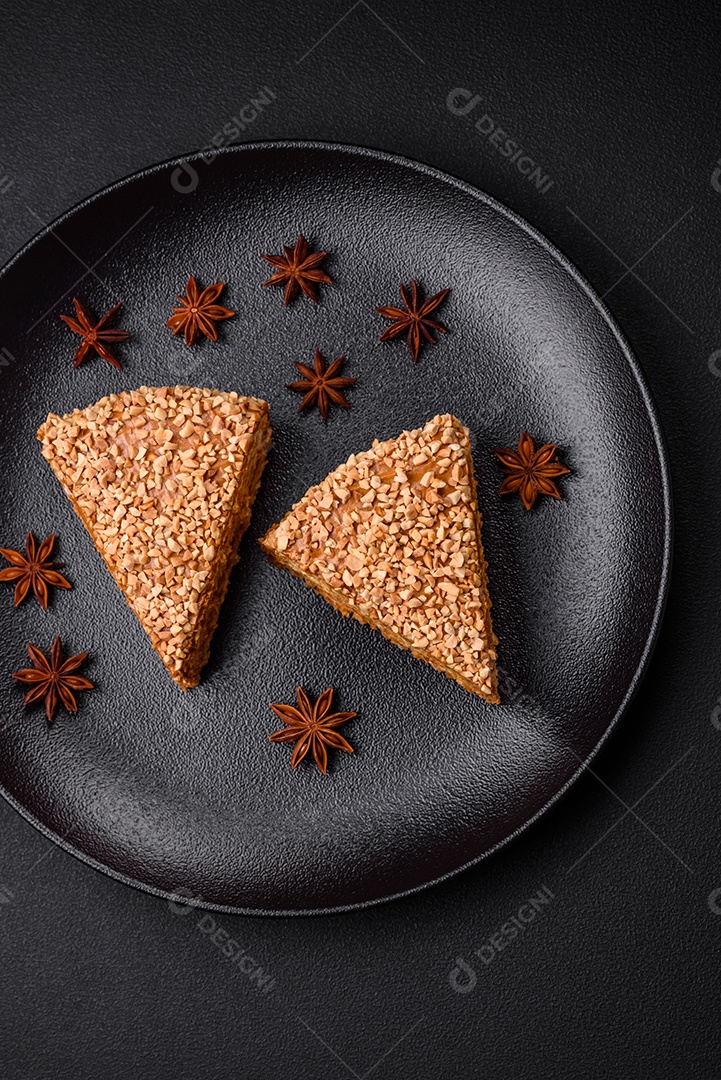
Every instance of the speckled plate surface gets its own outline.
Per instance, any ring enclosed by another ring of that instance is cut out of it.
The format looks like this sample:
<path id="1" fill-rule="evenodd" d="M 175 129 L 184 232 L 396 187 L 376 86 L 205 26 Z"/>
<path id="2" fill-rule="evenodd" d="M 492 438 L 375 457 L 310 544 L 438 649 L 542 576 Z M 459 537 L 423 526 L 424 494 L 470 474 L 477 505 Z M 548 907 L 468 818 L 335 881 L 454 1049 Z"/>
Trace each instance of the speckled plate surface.
<path id="1" fill-rule="evenodd" d="M 28 820 L 86 863 L 147 890 L 241 913 L 294 914 L 356 907 L 419 889 L 483 858 L 531 822 L 566 789 L 620 718 L 643 673 L 659 626 L 668 580 L 672 532 L 668 471 L 658 421 L 638 365 L 604 306 L 572 266 L 536 231 L 480 191 L 417 163 L 362 149 L 316 144 L 254 144 L 145 171 L 83 203 L 28 245 L 0 275 L 0 452 L 2 464 L 0 546 L 19 547 L 31 528 L 39 538 L 56 531 L 73 592 L 56 591 L 47 614 L 31 599 L 14 611 L 10 586 L 0 592 L 0 777 L 3 794 Z M 183 696 L 165 672 L 39 452 L 34 432 L 50 410 L 64 413 L 117 390 L 180 383 L 254 394 L 270 401 L 275 443 L 201 686 Z M 438 412 L 454 412 L 472 432 L 504 703 L 491 707 L 376 634 L 340 616 L 293 577 L 266 564 L 256 540 L 314 482 L 372 440 L 419 426 Z M 290 749 L 267 741 L 278 724 L 267 703 L 291 700 L 299 682 L 314 696 L 332 684 L 338 707 L 359 713 L 343 730 L 357 753 L 335 755 L 325 778 L 309 762 L 290 772 Z M 62 712 L 49 730 L 41 708 L 26 708 L 10 673 L 25 665 L 28 640 L 47 650 L 58 632 L 72 652 L 91 650 L 87 674 L 96 684 L 75 716 Z M 563 501 L 544 499 L 528 514 L 517 499 L 497 497 L 500 472 L 492 448 L 513 445 L 524 427 L 540 440 L 556 441 L 573 475 L 562 479 Z M 415 276 L 428 293 L 452 288 L 440 315 L 450 333 L 413 364 L 402 342 L 377 343 L 385 324 L 374 307 L 395 302 L 399 283 Z M 280 290 L 259 287 L 270 270 L 258 256 L 294 242 L 299 230 L 330 254 L 318 308 L 302 297 L 286 311 Z M 220 340 L 188 349 L 164 325 L 191 272 L 204 285 L 225 280 L 224 302 L 239 314 L 220 326 Z M 350 413 L 297 415 L 293 360 L 311 361 L 316 345 L 328 358 L 347 354 L 344 374 L 357 376 Z M 98 314 L 122 299 L 118 325 L 133 336 L 118 348 L 122 373 L 96 358 L 72 370 L 76 338 L 60 320 L 75 294 Z"/>

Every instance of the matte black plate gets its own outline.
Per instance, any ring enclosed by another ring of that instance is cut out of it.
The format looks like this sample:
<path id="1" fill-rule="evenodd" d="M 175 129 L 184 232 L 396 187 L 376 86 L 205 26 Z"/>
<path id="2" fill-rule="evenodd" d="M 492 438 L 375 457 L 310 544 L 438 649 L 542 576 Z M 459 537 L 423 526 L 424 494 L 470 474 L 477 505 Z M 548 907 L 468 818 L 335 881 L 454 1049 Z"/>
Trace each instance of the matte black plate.
<path id="1" fill-rule="evenodd" d="M 153 168 L 86 201 L 25 248 L 0 277 L 2 377 L 0 546 L 19 547 L 28 528 L 39 538 L 56 531 L 73 592 L 57 592 L 47 614 L 31 599 L 14 611 L 10 586 L 0 586 L 0 779 L 5 797 L 37 827 L 84 861 L 141 888 L 243 913 L 306 913 L 358 906 L 419 889 L 487 855 L 537 817 L 574 779 L 620 717 L 638 683 L 657 634 L 668 580 L 672 528 L 668 473 L 658 421 L 636 362 L 604 306 L 570 264 L 532 228 L 480 191 L 419 164 L 367 150 L 315 144 L 264 144 Z M 39 452 L 34 432 L 50 410 L 63 413 L 121 389 L 177 383 L 232 389 L 270 401 L 275 443 L 201 687 L 184 695 L 169 679 Z M 365 627 L 344 619 L 293 577 L 266 564 L 255 541 L 310 485 L 371 440 L 421 425 L 437 412 L 454 412 L 472 431 L 501 669 L 502 706 L 489 706 Z M 279 724 L 267 703 L 292 700 L 297 683 L 314 695 L 333 685 L 338 707 L 359 712 L 344 730 L 357 753 L 335 753 L 327 778 L 307 762 L 291 773 L 289 748 L 267 741 Z M 40 708 L 27 708 L 9 673 L 25 665 L 28 639 L 47 650 L 57 632 L 71 651 L 91 650 L 95 691 L 84 694 L 77 716 L 61 712 L 50 730 Z M 524 427 L 541 441 L 555 441 L 573 474 L 561 481 L 564 501 L 545 499 L 528 514 L 517 499 L 497 497 L 500 473 L 492 448 L 514 445 Z M 451 294 L 439 315 L 450 332 L 414 366 L 403 343 L 377 343 L 386 324 L 373 309 L 396 301 L 399 282 L 416 277 L 428 294 L 450 285 Z M 294 242 L 299 230 L 331 254 L 326 265 L 333 279 L 317 308 L 302 297 L 285 311 L 280 290 L 259 287 L 271 270 L 258 256 Z M 221 341 L 187 349 L 164 325 L 191 272 L 204 284 L 227 281 L 223 301 L 239 314 L 221 326 Z M 99 315 L 119 299 L 125 303 L 117 325 L 130 331 L 121 374 L 98 358 L 72 370 L 76 339 L 57 316 L 71 311 L 74 293 Z M 347 354 L 346 374 L 358 376 L 350 412 L 297 414 L 293 360 L 311 361 L 316 345 L 329 358 Z"/>

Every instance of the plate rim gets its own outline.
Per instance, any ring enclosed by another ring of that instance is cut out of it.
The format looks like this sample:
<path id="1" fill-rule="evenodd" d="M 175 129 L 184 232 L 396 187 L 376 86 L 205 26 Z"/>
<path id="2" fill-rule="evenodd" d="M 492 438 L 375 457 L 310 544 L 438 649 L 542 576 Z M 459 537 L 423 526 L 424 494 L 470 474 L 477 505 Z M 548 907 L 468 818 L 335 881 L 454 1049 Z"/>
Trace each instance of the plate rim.
<path id="1" fill-rule="evenodd" d="M 564 269 L 581 289 L 610 328 L 638 385 L 650 423 L 660 467 L 663 514 L 663 551 L 655 609 L 640 660 L 618 708 L 598 741 L 563 785 L 534 813 L 501 840 L 477 856 L 437 877 L 406 889 L 350 904 L 304 909 L 262 909 L 215 903 L 150 885 L 110 867 L 84 852 L 43 824 L 0 783 L 0 796 L 33 827 L 67 853 L 108 877 L 184 909 L 183 915 L 194 908 L 240 916 L 288 918 L 318 916 L 356 911 L 408 897 L 440 884 L 485 861 L 527 830 L 556 804 L 576 782 L 604 746 L 633 700 L 642 682 L 657 644 L 668 598 L 673 554 L 674 514 L 670 467 L 666 442 L 655 402 L 643 370 L 618 322 L 602 298 L 572 261 L 543 233 L 514 211 L 480 188 L 452 174 L 410 157 L 378 149 L 342 142 L 279 139 L 246 142 L 213 150 L 214 156 L 230 156 L 254 151 L 287 150 L 341 152 L 403 167 L 450 185 L 498 212 L 532 239 Z M 43 227 L 0 268 L 0 290 L 6 277 L 31 248 L 80 211 L 114 191 L 159 172 L 202 160 L 208 148 L 162 161 L 133 172 L 85 197 Z"/>

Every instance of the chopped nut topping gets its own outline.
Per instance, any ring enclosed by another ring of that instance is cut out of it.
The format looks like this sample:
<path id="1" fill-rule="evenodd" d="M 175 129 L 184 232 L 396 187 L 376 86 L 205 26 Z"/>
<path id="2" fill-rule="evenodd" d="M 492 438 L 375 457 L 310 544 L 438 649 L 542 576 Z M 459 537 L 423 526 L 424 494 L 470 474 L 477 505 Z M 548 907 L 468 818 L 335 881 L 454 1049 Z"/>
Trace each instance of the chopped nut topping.
<path id="1" fill-rule="evenodd" d="M 478 508 L 468 432 L 455 417 L 437 416 L 422 429 L 403 433 L 395 440 L 374 443 L 370 451 L 355 455 L 309 491 L 260 542 L 269 557 L 302 578 L 344 614 L 353 614 L 485 699 L 498 702 L 495 639 L 491 625 L 486 566 L 481 541 L 481 516 Z"/>
<path id="2" fill-rule="evenodd" d="M 43 454 L 62 483 L 68 497 L 170 673 L 184 689 L 198 683 L 241 536 L 248 523 L 270 439 L 267 403 L 229 393 L 178 386 L 158 389 L 146 388 L 106 397 L 93 406 L 62 418 L 51 413 L 38 432 Z"/>

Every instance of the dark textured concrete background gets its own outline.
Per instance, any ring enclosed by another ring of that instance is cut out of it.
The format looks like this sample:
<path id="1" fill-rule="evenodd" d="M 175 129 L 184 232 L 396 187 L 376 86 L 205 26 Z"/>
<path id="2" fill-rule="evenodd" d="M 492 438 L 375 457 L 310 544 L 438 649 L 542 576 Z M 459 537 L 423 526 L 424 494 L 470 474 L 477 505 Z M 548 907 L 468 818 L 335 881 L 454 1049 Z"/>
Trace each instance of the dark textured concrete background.
<path id="1" fill-rule="evenodd" d="M 588 775 L 532 830 L 485 865 L 427 893 L 372 910 L 300 922 L 175 913 L 167 904 L 107 879 L 62 853 L 2 803 L 0 874 L 0 1074 L 9 1080 L 214 1078 L 483 1077 L 711 1077 L 719 1074 L 717 994 L 721 904 L 719 793 L 721 750 L 721 693 L 718 531 L 721 515 L 721 342 L 717 237 L 721 218 L 721 139 L 717 121 L 720 27 L 713 5 L 605 4 L 600 7 L 407 3 L 150 5 L 125 1 L 113 4 L 34 4 L 0 14 L 0 255 L 8 258 L 43 225 L 86 195 L 144 165 L 234 137 L 239 140 L 314 138 L 369 145 L 426 161 L 490 192 L 548 235 L 603 294 L 643 365 L 665 427 L 675 491 L 676 545 L 671 593 L 660 643 L 638 700 Z M 448 109 L 448 94 L 459 87 L 480 98 L 466 115 Z M 502 153 L 508 138 L 525 148 L 526 173 Z M 250 976 L 247 955 L 274 978 L 270 991 Z M 265 86 L 274 94 L 268 107 L 247 108 Z"/>

